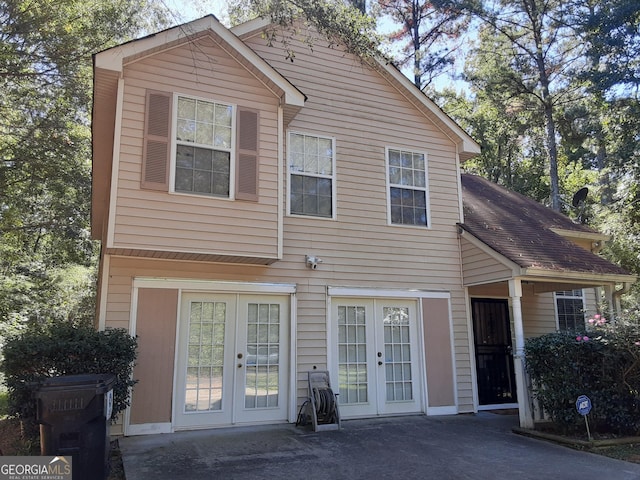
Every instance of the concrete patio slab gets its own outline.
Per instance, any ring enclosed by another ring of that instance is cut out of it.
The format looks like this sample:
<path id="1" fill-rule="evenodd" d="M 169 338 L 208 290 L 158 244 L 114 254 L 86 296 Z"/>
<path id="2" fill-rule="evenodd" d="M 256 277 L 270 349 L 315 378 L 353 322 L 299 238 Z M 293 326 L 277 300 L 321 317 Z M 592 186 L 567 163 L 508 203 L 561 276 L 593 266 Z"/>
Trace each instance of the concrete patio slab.
<path id="1" fill-rule="evenodd" d="M 119 441 L 127 480 L 252 479 L 350 479 L 467 479 L 472 480 L 557 479 L 594 480 L 640 479 L 640 465 L 613 459 L 514 434 L 511 430 L 517 423 L 517 416 L 480 413 L 476 415 L 464 415 L 441 417 L 413 416 L 344 421 L 340 431 L 313 432 L 306 427 L 287 425 L 230 428 L 159 435 L 123 438 Z"/>

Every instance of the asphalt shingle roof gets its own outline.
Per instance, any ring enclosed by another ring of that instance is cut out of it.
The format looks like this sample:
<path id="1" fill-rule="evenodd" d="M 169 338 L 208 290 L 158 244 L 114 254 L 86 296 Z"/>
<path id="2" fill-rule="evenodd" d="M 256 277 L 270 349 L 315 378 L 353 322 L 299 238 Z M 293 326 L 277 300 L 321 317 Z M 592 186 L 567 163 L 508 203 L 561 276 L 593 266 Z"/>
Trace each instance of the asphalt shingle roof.
<path id="1" fill-rule="evenodd" d="M 596 274 L 630 275 L 627 271 L 550 230 L 552 228 L 588 233 L 598 233 L 587 226 L 575 223 L 569 218 L 529 198 L 505 188 L 476 175 L 462 174 L 464 222 L 461 227 L 494 250 L 521 267 L 561 272 L 578 272 Z"/>

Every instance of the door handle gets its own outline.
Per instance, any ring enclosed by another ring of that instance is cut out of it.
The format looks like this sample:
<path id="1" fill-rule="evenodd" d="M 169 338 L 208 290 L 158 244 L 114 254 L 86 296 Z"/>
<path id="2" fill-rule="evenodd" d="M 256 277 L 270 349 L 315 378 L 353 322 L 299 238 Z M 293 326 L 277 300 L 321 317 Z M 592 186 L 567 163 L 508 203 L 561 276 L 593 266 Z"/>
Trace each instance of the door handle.
<path id="1" fill-rule="evenodd" d="M 378 358 L 382 358 L 382 352 L 377 352 L 377 356 Z M 378 360 L 378 364 L 379 366 L 383 365 L 383 362 L 380 360 Z"/>
<path id="2" fill-rule="evenodd" d="M 238 362 L 238 366 L 237 364 L 238 368 L 242 368 L 243 366 L 243 364 L 239 363 Z"/>
<path id="3" fill-rule="evenodd" d="M 378 361 L 378 365 L 381 366 L 383 365 L 383 362 L 382 361 Z"/>

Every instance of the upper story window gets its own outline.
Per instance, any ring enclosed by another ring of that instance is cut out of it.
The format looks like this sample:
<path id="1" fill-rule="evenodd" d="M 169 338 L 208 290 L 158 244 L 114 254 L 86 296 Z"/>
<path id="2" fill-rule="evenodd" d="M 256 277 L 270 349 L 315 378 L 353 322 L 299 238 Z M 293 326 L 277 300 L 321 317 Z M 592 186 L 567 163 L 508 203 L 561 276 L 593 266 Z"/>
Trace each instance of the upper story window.
<path id="1" fill-rule="evenodd" d="M 335 218 L 335 139 L 326 137 L 290 132 L 288 145 L 289 185 L 289 214 L 331 218 Z"/>
<path id="2" fill-rule="evenodd" d="M 428 202 L 426 153 L 387 148 L 387 160 L 389 216 L 389 224 L 428 226 Z"/>
<path id="3" fill-rule="evenodd" d="M 585 324 L 585 303 L 583 289 L 575 289 L 577 290 L 558 291 L 554 293 L 555 299 L 558 323 L 558 327 L 560 331 L 583 331 Z"/>
<path id="4" fill-rule="evenodd" d="M 142 167 L 141 188 L 169 192 L 187 193 L 240 200 L 259 201 L 259 111 L 230 104 L 165 92 L 147 90 L 145 102 L 145 122 Z"/>
<path id="5" fill-rule="evenodd" d="M 176 131 L 175 179 L 174 184 L 175 191 L 180 192 L 229 197 L 231 182 L 232 135 L 233 107 L 229 105 L 192 98 L 177 96 Z"/>

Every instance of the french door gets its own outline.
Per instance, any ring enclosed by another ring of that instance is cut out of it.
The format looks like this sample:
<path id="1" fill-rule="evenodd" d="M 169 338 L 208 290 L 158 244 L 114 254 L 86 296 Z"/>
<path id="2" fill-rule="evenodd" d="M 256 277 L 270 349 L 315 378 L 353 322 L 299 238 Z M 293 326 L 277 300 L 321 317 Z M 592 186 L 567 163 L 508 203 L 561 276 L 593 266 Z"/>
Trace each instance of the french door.
<path id="1" fill-rule="evenodd" d="M 254 423 L 287 420 L 288 402 L 289 331 L 289 298 L 281 296 L 199 293 L 186 293 L 182 295 L 179 323 L 179 337 L 174 412 L 174 428 L 201 428 L 239 423 Z"/>
<path id="2" fill-rule="evenodd" d="M 332 321 L 334 366 L 332 376 L 340 394 L 338 400 L 341 414 L 344 418 L 418 412 L 422 410 L 416 307 L 415 301 L 405 301 L 377 299 L 344 299 L 334 298 L 332 302 Z"/>

